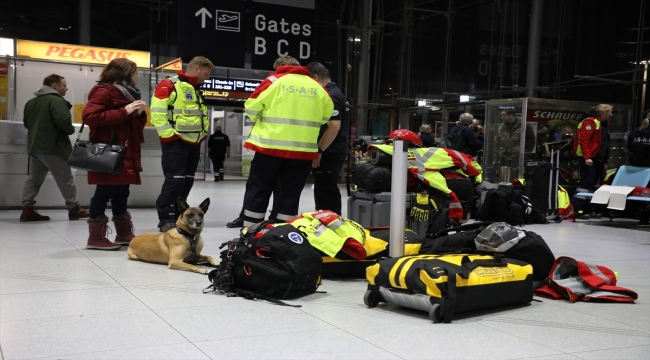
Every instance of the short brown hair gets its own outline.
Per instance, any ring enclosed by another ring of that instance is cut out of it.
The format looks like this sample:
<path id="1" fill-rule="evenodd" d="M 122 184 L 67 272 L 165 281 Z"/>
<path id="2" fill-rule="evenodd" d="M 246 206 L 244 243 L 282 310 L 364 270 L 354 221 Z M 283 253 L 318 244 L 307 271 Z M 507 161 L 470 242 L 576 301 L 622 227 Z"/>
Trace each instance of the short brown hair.
<path id="1" fill-rule="evenodd" d="M 55 84 L 60 84 L 63 79 L 65 79 L 64 77 L 56 74 L 51 74 L 44 78 L 43 85 L 47 86 L 51 86 L 50 87 Z"/>
<path id="2" fill-rule="evenodd" d="M 300 66 L 300 63 L 293 57 L 287 55 L 283 55 L 276 59 L 273 65 L 274 69 L 276 69 L 281 66 L 288 65 Z"/>
<path id="3" fill-rule="evenodd" d="M 100 75 L 99 82 L 104 83 L 120 83 L 125 82 L 130 85 L 133 85 L 131 75 L 137 71 L 137 67 L 136 63 L 130 60 L 122 58 L 117 58 L 108 63 L 103 69 Z"/>
<path id="4" fill-rule="evenodd" d="M 310 72 L 313 76 L 317 76 L 322 79 L 322 78 L 331 79 L 331 76 L 329 71 L 325 66 L 318 62 L 313 62 L 305 66 Z"/>
<path id="5" fill-rule="evenodd" d="M 192 58 L 188 64 L 187 69 L 197 66 L 200 68 L 208 68 L 211 70 L 215 67 L 211 61 L 207 58 L 203 56 L 197 56 L 193 58 Z"/>

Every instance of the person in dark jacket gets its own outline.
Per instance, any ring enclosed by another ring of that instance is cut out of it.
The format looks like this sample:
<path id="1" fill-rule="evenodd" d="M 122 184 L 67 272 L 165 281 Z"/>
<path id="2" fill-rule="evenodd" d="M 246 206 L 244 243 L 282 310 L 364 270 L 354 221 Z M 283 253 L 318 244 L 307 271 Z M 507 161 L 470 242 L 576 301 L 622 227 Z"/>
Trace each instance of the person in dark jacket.
<path id="1" fill-rule="evenodd" d="M 115 144 L 127 147 L 122 171 L 115 175 L 90 171 L 88 173 L 88 183 L 97 185 L 94 195 L 91 200 L 90 206 L 88 249 L 111 250 L 119 249 L 123 245 L 128 245 L 134 236 L 131 217 L 127 209 L 127 203 L 130 192 L 130 185 L 141 185 L 140 171 L 142 173 L 141 156 L 141 145 L 144 141 L 144 129 L 147 118 L 144 110 L 146 106 L 136 86 L 138 75 L 136 63 L 127 59 L 117 58 L 106 65 L 102 71 L 98 84 L 91 89 L 88 96 L 88 102 L 84 108 L 82 116 L 84 123 L 90 127 L 89 137 L 98 142 Z M 108 201 L 111 201 L 112 213 L 117 235 L 113 244 L 106 236 L 108 229 L 108 219 L 105 213 Z"/>
<path id="2" fill-rule="evenodd" d="M 420 138 L 422 142 L 422 147 L 436 147 L 437 145 L 434 137 L 431 135 L 433 131 L 431 126 L 428 124 L 423 124 L 420 128 Z"/>
<path id="3" fill-rule="evenodd" d="M 470 127 L 472 124 L 473 119 L 473 115 L 469 113 L 464 113 L 460 115 L 458 125 L 454 127 L 451 131 L 452 134 L 461 133 L 465 140 L 465 149 L 460 149 L 459 151 L 463 152 L 475 157 L 479 151 L 483 148 L 483 142 L 478 139 L 479 134 L 474 127 Z"/>
<path id="4" fill-rule="evenodd" d="M 34 93 L 36 97 L 28 101 L 25 106 L 23 124 L 28 131 L 27 148 L 30 159 L 30 170 L 23 188 L 21 222 L 46 221 L 51 218 L 39 214 L 34 208 L 35 198 L 38 194 L 48 172 L 51 172 L 64 199 L 68 212 L 69 221 L 88 217 L 88 212 L 80 206 L 76 198 L 76 188 L 70 166 L 66 163 L 72 151 L 72 145 L 68 136 L 75 132 L 70 111 L 71 105 L 63 97 L 67 91 L 67 83 L 64 77 L 56 74 L 51 74 L 44 79 L 42 87 Z"/>
<path id="5" fill-rule="evenodd" d="M 650 167 L 650 111 L 646 117 L 642 122 L 640 127 L 629 134 L 628 139 L 628 148 L 630 152 L 630 165 L 642 167 Z"/>
<path id="6" fill-rule="evenodd" d="M 338 184 L 338 178 L 349 150 L 350 110 L 348 101 L 344 94 L 332 80 L 329 70 L 322 63 L 315 62 L 305 65 L 314 79 L 327 90 L 334 104 L 334 111 L 327 124 L 320 126 L 318 148 L 326 150 L 319 152 L 319 157 L 313 161 L 314 195 L 316 210 L 329 210 L 341 215 L 342 211 L 341 193 Z M 336 131 L 326 132 L 329 127 L 334 127 Z"/>
<path id="7" fill-rule="evenodd" d="M 214 175 L 214 182 L 223 181 L 225 173 L 224 168 L 224 164 L 225 158 L 230 158 L 230 141 L 228 136 L 222 132 L 222 127 L 218 124 L 215 128 L 215 132 L 209 137 L 208 144 L 208 153 L 213 165 Z"/>

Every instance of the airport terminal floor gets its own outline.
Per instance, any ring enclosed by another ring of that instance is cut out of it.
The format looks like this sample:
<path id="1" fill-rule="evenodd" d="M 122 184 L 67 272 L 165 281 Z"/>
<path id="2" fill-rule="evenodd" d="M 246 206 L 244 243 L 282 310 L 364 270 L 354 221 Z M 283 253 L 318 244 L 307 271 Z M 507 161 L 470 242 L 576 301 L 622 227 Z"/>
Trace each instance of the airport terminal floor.
<path id="1" fill-rule="evenodd" d="M 370 310 L 362 300 L 367 284 L 366 280 L 326 279 L 319 290 L 326 291 L 289 302 L 303 307 L 296 308 L 202 292 L 209 283 L 206 275 L 169 269 L 165 266 L 127 260 L 126 247 L 119 251 L 86 250 L 87 226 L 86 221 L 68 221 L 66 210 L 42 210 L 52 219 L 47 222 L 19 223 L 20 211 L 0 211 L 0 346 L 2 359 L 387 359 L 650 359 L 650 227 L 638 227 L 635 221 L 586 220 L 582 222 L 525 226 L 544 237 L 556 256 L 564 255 L 611 268 L 619 274 L 619 284 L 638 292 L 636 304 L 571 302 L 536 298 L 530 305 L 486 312 L 459 314 L 451 324 L 433 324 L 426 313 L 384 303 Z M 240 181 L 197 182 L 187 202 L 195 207 L 206 197 L 212 198 L 203 235 L 205 242 L 203 253 L 218 257 L 220 244 L 237 236 L 239 229 L 227 229 L 224 224 L 236 217 L 242 204 L 244 183 Z M 157 218 L 155 209 L 131 209 L 136 233 L 156 231 Z M 313 193 L 309 185 L 302 193 L 301 211 L 313 210 Z"/>

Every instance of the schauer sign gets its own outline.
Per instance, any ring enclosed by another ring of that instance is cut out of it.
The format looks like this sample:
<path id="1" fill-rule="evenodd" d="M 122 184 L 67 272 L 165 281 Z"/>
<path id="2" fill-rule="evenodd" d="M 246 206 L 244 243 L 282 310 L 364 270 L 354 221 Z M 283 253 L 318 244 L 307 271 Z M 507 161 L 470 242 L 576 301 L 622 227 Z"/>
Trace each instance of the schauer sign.
<path id="1" fill-rule="evenodd" d="M 178 41 L 179 56 L 187 62 L 194 56 L 202 55 L 207 57 L 218 67 L 245 68 L 246 53 L 250 54 L 251 68 L 271 70 L 273 62 L 279 55 L 290 55 L 299 60 L 302 65 L 311 62 L 313 44 L 314 0 L 253 0 L 249 2 L 242 0 L 179 0 Z"/>
<path id="2" fill-rule="evenodd" d="M 201 87 L 204 97 L 209 98 L 220 98 L 239 99 L 248 98 L 249 96 L 261 82 L 260 80 L 237 79 L 231 78 L 209 77 Z"/>

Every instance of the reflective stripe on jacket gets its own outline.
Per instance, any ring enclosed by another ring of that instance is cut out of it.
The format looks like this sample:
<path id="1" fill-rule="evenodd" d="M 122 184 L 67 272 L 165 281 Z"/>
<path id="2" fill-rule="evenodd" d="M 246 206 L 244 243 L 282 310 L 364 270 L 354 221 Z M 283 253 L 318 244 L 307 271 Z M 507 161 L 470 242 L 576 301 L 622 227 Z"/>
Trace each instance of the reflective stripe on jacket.
<path id="1" fill-rule="evenodd" d="M 450 202 L 448 219 L 453 220 L 459 220 L 463 218 L 463 211 L 462 206 L 456 194 L 448 188 L 446 178 L 440 172 L 442 169 L 455 168 L 462 170 L 461 174 L 473 176 L 480 175 L 480 171 L 473 167 L 471 163 L 471 157 L 458 151 L 444 148 L 416 148 L 408 149 L 409 172 L 420 180 L 426 185 L 442 192 L 450 196 Z M 392 156 L 393 149 L 392 145 L 370 145 Z"/>
<path id="2" fill-rule="evenodd" d="M 555 262 L 547 280 L 548 284 L 535 290 L 535 295 L 553 299 L 566 299 L 572 302 L 594 300 L 607 300 L 617 302 L 634 302 L 638 297 L 637 293 L 627 288 L 616 286 L 617 279 L 615 273 L 607 267 L 581 262 L 569 257 L 559 257 Z"/>
<path id="3" fill-rule="evenodd" d="M 270 76 L 261 83 L 245 104 L 246 115 L 255 123 L 244 145 L 248 149 L 268 155 L 292 159 L 311 160 L 318 157 L 317 141 L 321 125 L 327 123 L 332 115 L 334 107 L 332 100 L 326 90 L 310 77 L 306 68 L 299 66 L 281 66 Z"/>
<path id="4" fill-rule="evenodd" d="M 322 210 L 314 213 L 305 213 L 287 222 L 305 233 L 306 233 L 308 240 L 313 247 L 331 257 L 335 257 L 344 247 L 347 241 L 353 241 L 358 242 L 361 246 L 352 247 L 358 252 L 352 254 L 347 254 L 359 260 L 364 260 L 366 256 L 365 248 L 363 246 L 365 242 L 365 232 L 363 227 L 353 221 L 341 217 L 332 211 L 326 210 Z"/>
<path id="5" fill-rule="evenodd" d="M 207 119 L 207 108 L 204 103 L 201 95 L 191 83 L 181 78 L 178 75 L 164 80 L 169 82 L 173 85 L 174 89 L 167 98 L 158 98 L 155 94 L 152 98 L 151 105 L 151 122 L 156 129 L 162 141 L 166 139 L 171 139 L 180 138 L 189 143 L 199 143 L 205 138 L 208 126 Z"/>

